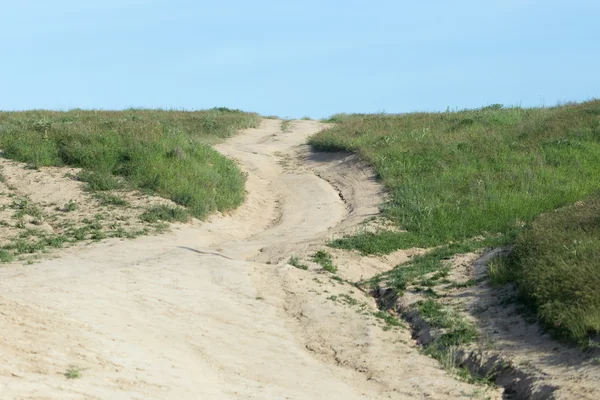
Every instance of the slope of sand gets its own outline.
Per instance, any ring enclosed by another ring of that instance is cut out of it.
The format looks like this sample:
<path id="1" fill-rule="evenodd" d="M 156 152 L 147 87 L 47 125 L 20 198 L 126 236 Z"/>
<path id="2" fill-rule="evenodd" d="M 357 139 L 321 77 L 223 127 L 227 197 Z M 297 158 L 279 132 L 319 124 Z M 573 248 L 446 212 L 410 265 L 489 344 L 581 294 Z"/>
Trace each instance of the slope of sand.
<path id="1" fill-rule="evenodd" d="M 246 203 L 230 215 L 218 215 L 205 222 L 179 226 L 171 233 L 125 241 L 113 239 L 99 243 L 62 250 L 61 257 L 28 266 L 13 264 L 0 267 L 0 399 L 412 399 L 427 398 L 448 399 L 498 396 L 479 387 L 457 381 L 440 369 L 436 361 L 419 354 L 407 328 L 383 329 L 382 322 L 371 314 L 377 309 L 369 297 L 310 264 L 308 272 L 285 265 L 291 254 L 306 258 L 328 239 L 356 227 L 366 218 L 375 214 L 383 196 L 370 171 L 348 155 L 312 155 L 302 143 L 322 126 L 314 121 L 295 121 L 290 132 L 281 133 L 279 120 L 265 120 L 259 129 L 250 129 L 216 147 L 224 154 L 237 160 L 248 175 Z M 81 375 L 69 380 L 63 374 L 70 368 Z"/>

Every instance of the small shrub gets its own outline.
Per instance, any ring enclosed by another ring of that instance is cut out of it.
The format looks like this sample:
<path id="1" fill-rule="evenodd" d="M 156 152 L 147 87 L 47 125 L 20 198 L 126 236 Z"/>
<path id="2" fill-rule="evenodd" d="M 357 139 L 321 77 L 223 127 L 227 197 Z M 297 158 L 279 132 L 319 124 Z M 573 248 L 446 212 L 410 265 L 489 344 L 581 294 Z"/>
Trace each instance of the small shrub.
<path id="1" fill-rule="evenodd" d="M 301 262 L 299 258 L 295 256 L 293 256 L 289 259 L 288 264 L 293 266 L 299 269 L 306 270 L 308 269 L 308 266 L 302 263 Z"/>
<path id="2" fill-rule="evenodd" d="M 69 201 L 69 202 L 64 205 L 61 209 L 61 211 L 68 212 L 72 212 L 77 210 L 78 208 L 78 206 L 76 202 L 72 200 Z"/>
<path id="3" fill-rule="evenodd" d="M 81 377 L 81 369 L 73 366 L 72 366 L 64 373 L 64 376 L 68 379 L 76 379 Z"/>
<path id="4" fill-rule="evenodd" d="M 42 219 L 42 213 L 41 209 L 34 204 L 32 204 L 30 200 L 26 198 L 18 199 L 12 202 L 11 207 L 17 210 L 13 216 L 13 218 L 19 219 L 26 215 L 28 215 L 38 219 Z"/>
<path id="5" fill-rule="evenodd" d="M 13 260 L 13 256 L 7 251 L 3 249 L 0 249 L 0 262 L 1 262 L 5 263 L 10 262 Z"/>

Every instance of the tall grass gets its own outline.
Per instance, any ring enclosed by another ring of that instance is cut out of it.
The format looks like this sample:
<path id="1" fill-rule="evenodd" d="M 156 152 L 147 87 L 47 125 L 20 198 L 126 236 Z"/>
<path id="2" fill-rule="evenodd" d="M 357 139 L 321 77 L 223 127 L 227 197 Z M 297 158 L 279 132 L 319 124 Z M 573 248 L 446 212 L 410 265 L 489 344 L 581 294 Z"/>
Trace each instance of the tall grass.
<path id="1" fill-rule="evenodd" d="M 441 269 L 441 258 L 491 244 L 516 243 L 513 256 L 507 260 L 495 260 L 490 266 L 491 281 L 498 283 L 516 282 L 523 298 L 535 308 L 542 322 L 561 337 L 580 342 L 600 332 L 600 195 L 594 195 L 600 188 L 600 100 L 537 109 L 505 108 L 499 105 L 455 112 L 396 115 L 335 115 L 330 121 L 336 124 L 312 137 L 309 142 L 319 150 L 339 150 L 355 152 L 372 164 L 392 195 L 390 201 L 383 206 L 383 213 L 407 232 L 384 231 L 360 234 L 334 241 L 332 246 L 357 249 L 365 253 L 385 253 L 413 246 L 428 247 L 442 245 L 435 250 L 381 276 L 400 292 L 404 289 L 408 281 L 420 275 Z M 572 205 L 585 198 L 584 204 Z"/>
<path id="2" fill-rule="evenodd" d="M 408 232 L 365 233 L 333 242 L 336 247 L 359 249 L 365 253 L 383 253 L 414 246 L 426 247 L 473 237 L 500 233 L 511 237 L 539 214 L 573 203 L 600 188 L 600 108 L 600 100 L 537 109 L 507 108 L 497 105 L 457 112 L 419 113 L 400 115 L 336 115 L 330 120 L 336 124 L 312 137 L 309 142 L 318 150 L 355 152 L 372 164 L 391 194 L 391 200 L 383 206 L 383 214 Z"/>
<path id="3" fill-rule="evenodd" d="M 108 190 L 123 186 L 151 191 L 187 207 L 192 215 L 202 218 L 214 210 L 224 211 L 236 207 L 243 201 L 245 178 L 233 162 L 222 156 L 210 147 L 211 143 L 234 134 L 239 129 L 258 126 L 259 119 L 258 115 L 224 108 L 216 108 L 211 110 L 192 112 L 154 110 L 94 111 L 74 110 L 66 112 L 42 111 L 10 112 L 0 112 L 0 145 L 5 157 L 28 163 L 34 167 L 66 165 L 83 168 L 80 178 L 88 182 L 92 190 Z"/>
<path id="4" fill-rule="evenodd" d="M 544 214 L 535 220 L 520 236 L 516 242 L 515 249 L 511 257 L 496 267 L 495 276 L 507 277 L 506 281 L 514 281 L 518 284 L 521 296 L 536 309 L 542 322 L 560 337 L 580 342 L 600 332 L 600 193 L 582 203 Z"/>

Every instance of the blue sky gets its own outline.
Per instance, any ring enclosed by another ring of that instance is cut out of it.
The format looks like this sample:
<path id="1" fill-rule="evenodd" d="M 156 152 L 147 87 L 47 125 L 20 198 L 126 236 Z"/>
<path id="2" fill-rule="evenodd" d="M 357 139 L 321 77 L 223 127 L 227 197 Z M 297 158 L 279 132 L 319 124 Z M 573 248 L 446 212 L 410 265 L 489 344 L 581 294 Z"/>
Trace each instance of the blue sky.
<path id="1" fill-rule="evenodd" d="M 545 1 L 529 0 L 424 0 L 420 1 L 362 0 L 245 1 L 121 0 L 85 1 L 64 0 L 44 1 L 3 1 L 0 10 L 0 110 L 41 108 L 58 109 L 83 108 L 119 109 L 133 107 L 196 109 L 224 106 L 284 117 L 323 117 L 339 112 L 394 112 L 427 111 L 474 107 L 496 103 L 509 105 L 538 106 L 600 97 L 600 2 L 596 0 Z"/>

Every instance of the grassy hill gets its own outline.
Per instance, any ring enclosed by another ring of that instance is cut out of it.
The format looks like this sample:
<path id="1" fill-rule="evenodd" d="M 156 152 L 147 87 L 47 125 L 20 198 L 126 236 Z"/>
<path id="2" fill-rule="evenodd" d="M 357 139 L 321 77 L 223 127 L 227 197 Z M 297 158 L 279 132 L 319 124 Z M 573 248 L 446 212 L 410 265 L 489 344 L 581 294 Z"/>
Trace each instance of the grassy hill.
<path id="1" fill-rule="evenodd" d="M 187 208 L 192 215 L 199 219 L 216 210 L 223 211 L 235 208 L 243 201 L 245 178 L 233 162 L 211 148 L 210 143 L 232 135 L 239 129 L 258 126 L 259 115 L 223 108 L 216 109 L 192 112 L 153 110 L 100 111 L 73 110 L 66 112 L 42 111 L 0 112 L 0 145 L 5 157 L 28 163 L 32 167 L 65 165 L 83 168 L 79 178 L 88 182 L 90 189 L 99 191 L 115 189 L 121 187 L 146 190 L 170 199 Z"/>
<path id="2" fill-rule="evenodd" d="M 331 245 L 339 248 L 356 249 L 366 254 L 381 254 L 404 248 L 441 246 L 436 253 L 448 257 L 458 252 L 485 246 L 518 243 L 514 259 L 503 272 L 506 280 L 516 281 L 548 326 L 556 327 L 569 338 L 576 339 L 600 331 L 600 300 L 596 283 L 600 277 L 600 243 L 597 239 L 600 220 L 597 197 L 593 197 L 600 187 L 600 100 L 547 108 L 507 108 L 497 105 L 455 112 L 419 113 L 396 115 L 335 115 L 330 120 L 334 125 L 312 137 L 309 142 L 318 150 L 355 152 L 372 164 L 391 194 L 391 199 L 383 207 L 384 215 L 407 232 L 389 231 L 360 234 L 334 241 Z M 554 214 L 541 215 L 589 198 L 576 209 L 568 208 Z M 418 271 L 431 271 L 436 262 L 419 267 Z M 396 271 L 397 282 L 402 273 Z"/>

